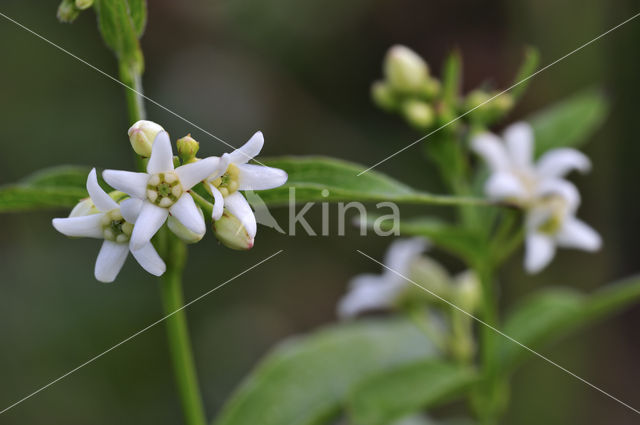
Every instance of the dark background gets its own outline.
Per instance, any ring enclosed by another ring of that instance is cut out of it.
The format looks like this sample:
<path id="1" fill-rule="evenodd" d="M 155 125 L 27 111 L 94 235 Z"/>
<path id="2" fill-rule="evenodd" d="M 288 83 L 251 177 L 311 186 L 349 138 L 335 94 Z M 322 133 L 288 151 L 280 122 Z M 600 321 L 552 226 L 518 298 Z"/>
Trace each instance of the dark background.
<path id="1" fill-rule="evenodd" d="M 369 101 L 369 86 L 381 73 L 381 60 L 388 46 L 397 43 L 407 44 L 425 57 L 436 74 L 446 53 L 456 46 L 464 53 L 466 90 L 488 79 L 498 88 L 510 84 L 525 45 L 540 47 L 543 65 L 551 62 L 638 12 L 636 2 L 595 0 L 448 1 L 281 0 L 155 1 L 151 2 L 148 28 L 142 42 L 146 57 L 145 90 L 149 96 L 237 147 L 259 128 L 267 137 L 263 155 L 324 154 L 371 165 L 419 137 L 395 117 L 381 113 Z M 100 245 L 94 240 L 67 240 L 51 228 L 50 219 L 67 211 L 3 215 L 0 236 L 0 410 L 161 317 L 157 282 L 129 259 L 116 283 L 102 285 L 93 279 L 93 265 Z M 186 299 L 196 297 L 280 249 L 285 252 L 187 309 L 208 414 L 216 411 L 240 379 L 276 341 L 335 320 L 334 307 L 351 275 L 378 269 L 353 251 L 364 247 L 370 255 L 381 256 L 390 239 L 361 236 L 352 228 L 348 238 L 284 236 L 260 227 L 254 250 L 240 254 L 220 247 L 211 235 L 189 251 L 189 267 L 186 273 Z M 601 86 L 610 94 L 613 114 L 585 150 L 595 163 L 592 174 L 575 178 L 585 198 L 579 215 L 602 233 L 606 248 L 596 255 L 563 250 L 545 272 L 532 278 L 523 274 L 519 253 L 502 276 L 501 305 L 506 305 L 541 286 L 564 285 L 590 290 L 640 269 L 638 260 L 639 208 L 638 77 L 640 20 L 631 22 L 535 77 L 523 102 L 507 121 L 514 120 L 588 86 Z M 131 166 L 123 88 L 0 16 L 0 183 L 12 182 L 40 168 L 65 163 L 125 169 Z M 135 424 L 169 424 L 182 422 L 169 364 L 163 326 L 157 326 L 1 416 L 0 423 Z M 534 359 L 515 378 L 511 407 L 504 424 L 637 424 L 637 415 L 542 360 Z M 637 329 L 640 324 L 640 308 L 632 309 L 541 353 L 632 405 L 640 406 Z M 3 0 L 0 11 L 110 74 L 116 75 L 115 59 L 98 38 L 93 10 L 85 12 L 73 25 L 61 25 L 55 20 L 56 0 Z M 440 191 L 435 174 L 416 147 L 385 163 L 378 169 L 425 190 Z M 161 123 L 175 138 L 190 132 L 201 142 L 201 153 L 222 154 L 226 147 L 159 108 L 148 105 L 149 118 Z M 320 208 L 316 205 L 311 223 L 319 231 Z M 280 209 L 275 215 L 283 224 L 288 212 Z"/>

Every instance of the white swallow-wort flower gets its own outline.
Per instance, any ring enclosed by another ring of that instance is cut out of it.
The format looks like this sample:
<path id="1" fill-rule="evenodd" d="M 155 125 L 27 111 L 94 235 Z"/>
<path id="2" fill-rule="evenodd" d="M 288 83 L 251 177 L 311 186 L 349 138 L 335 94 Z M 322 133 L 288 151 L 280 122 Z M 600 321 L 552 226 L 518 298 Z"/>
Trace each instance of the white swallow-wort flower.
<path id="1" fill-rule="evenodd" d="M 207 186 L 215 200 L 212 215 L 213 220 L 219 220 L 225 208 L 240 221 L 251 238 L 255 236 L 257 229 L 256 218 L 249 204 L 245 198 L 239 191 L 251 191 L 271 189 L 282 185 L 286 182 L 288 175 L 281 169 L 247 163 L 259 154 L 264 144 L 263 134 L 258 130 L 246 144 L 230 153 L 225 153 L 220 159 L 220 168 L 223 172 L 214 174 L 207 179 Z"/>
<path id="2" fill-rule="evenodd" d="M 129 240 L 134 228 L 133 222 L 124 219 L 120 207 L 98 184 L 95 169 L 92 169 L 88 177 L 86 186 L 91 200 L 84 200 L 72 211 L 72 215 L 67 218 L 54 218 L 52 223 L 56 230 L 70 237 L 86 237 L 100 239 L 104 239 L 95 266 L 95 278 L 102 282 L 111 282 L 115 279 L 122 267 L 130 250 L 129 245 Z M 147 242 L 138 249 L 130 251 L 134 257 L 143 268 L 150 273 L 157 276 L 162 275 L 166 268 L 164 262 L 159 256 L 151 243 Z"/>
<path id="3" fill-rule="evenodd" d="M 570 148 L 560 148 L 547 151 L 534 163 L 534 140 L 532 128 L 526 123 L 521 122 L 512 125 L 505 130 L 502 139 L 491 133 L 480 134 L 473 139 L 471 145 L 473 150 L 485 160 L 490 170 L 490 175 L 485 185 L 485 192 L 490 199 L 510 202 L 526 210 L 526 244 L 525 269 L 531 273 L 539 272 L 552 260 L 557 246 L 575 248 L 593 252 L 601 247 L 600 236 L 590 227 L 575 217 L 580 201 L 580 196 L 575 186 L 563 178 L 572 170 L 587 172 L 592 167 L 589 159 L 580 151 Z"/>
<path id="4" fill-rule="evenodd" d="M 114 170 L 104 170 L 103 175 L 106 182 L 113 187 L 128 194 L 131 198 L 122 202 L 121 211 L 127 221 L 135 222 L 130 241 L 131 250 L 136 250 L 147 245 L 153 236 L 165 222 L 170 214 L 189 230 L 197 234 L 204 234 L 206 230 L 205 222 L 192 197 L 188 192 L 196 184 L 216 172 L 220 159 L 214 156 L 175 168 L 173 164 L 173 154 L 169 137 L 165 131 L 160 131 L 154 141 L 146 173 Z"/>
<path id="5" fill-rule="evenodd" d="M 395 240 L 387 251 L 383 262 L 386 266 L 381 275 L 369 274 L 364 274 L 354 277 L 349 284 L 349 289 L 347 293 L 339 302 L 337 308 L 338 316 L 342 318 L 350 318 L 368 310 L 379 310 L 392 308 L 398 299 L 411 283 L 399 275 L 408 276 L 412 265 L 426 249 L 428 244 L 426 240 L 421 238 Z"/>

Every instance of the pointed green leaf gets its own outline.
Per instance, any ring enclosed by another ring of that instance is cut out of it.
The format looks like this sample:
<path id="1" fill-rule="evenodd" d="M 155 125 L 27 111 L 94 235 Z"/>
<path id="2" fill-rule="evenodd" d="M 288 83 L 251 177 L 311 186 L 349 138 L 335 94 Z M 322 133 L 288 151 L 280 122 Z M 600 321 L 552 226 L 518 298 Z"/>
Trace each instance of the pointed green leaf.
<path id="1" fill-rule="evenodd" d="M 146 0 L 127 0 L 129 9 L 129 14 L 131 18 L 136 35 L 139 39 L 143 34 L 146 26 L 147 18 L 147 4 Z"/>
<path id="2" fill-rule="evenodd" d="M 305 425 L 324 423 L 337 413 L 349 390 L 356 384 L 380 371 L 436 355 L 436 349 L 415 326 L 403 320 L 390 320 L 364 321 L 330 326 L 310 335 L 292 339 L 281 344 L 265 358 L 247 378 L 224 407 L 215 425 Z"/>
<path id="3" fill-rule="evenodd" d="M 404 365 L 381 373 L 363 381 L 354 388 L 349 397 L 347 410 L 354 425 L 385 425 L 404 416 L 436 405 L 464 393 L 477 379 L 477 375 L 472 368 L 434 359 Z"/>
<path id="4" fill-rule="evenodd" d="M 459 51 L 455 50 L 449 54 L 449 55 L 445 61 L 442 74 L 443 82 L 443 101 L 446 105 L 455 106 L 459 95 L 462 76 L 461 66 L 462 59 Z"/>
<path id="5" fill-rule="evenodd" d="M 108 46 L 113 50 L 120 62 L 130 69 L 135 70 L 137 74 L 141 73 L 144 65 L 143 58 L 139 44 L 137 31 L 132 17 L 129 13 L 130 3 L 126 0 L 95 0 L 94 6 L 98 17 L 98 25 L 103 39 Z M 135 13 L 139 14 L 139 4 Z M 135 18 L 140 20 L 140 15 Z M 135 1 L 132 5 L 136 5 Z"/>
<path id="6" fill-rule="evenodd" d="M 614 314 L 635 303 L 640 300 L 640 275 L 608 286 L 590 295 L 586 295 L 567 288 L 556 288 L 542 290 L 525 301 L 512 312 L 506 319 L 503 331 L 512 338 L 530 348 L 535 350 L 597 320 Z M 501 363 L 506 373 L 510 371 L 522 361 L 532 354 L 511 341 L 504 340 L 502 347 L 502 359 Z"/>
<path id="7" fill-rule="evenodd" d="M 528 47 L 525 51 L 523 61 L 517 73 L 513 83 L 515 86 L 510 92 L 514 100 L 514 101 L 520 98 L 524 93 L 529 85 L 530 79 L 536 70 L 539 62 L 539 51 L 533 47 Z"/>
<path id="8" fill-rule="evenodd" d="M 527 119 L 534 126 L 536 154 L 539 155 L 550 149 L 561 147 L 578 147 L 584 144 L 603 123 L 608 113 L 608 102 L 601 91 L 593 89 L 588 89 L 572 96 L 539 112 Z"/>

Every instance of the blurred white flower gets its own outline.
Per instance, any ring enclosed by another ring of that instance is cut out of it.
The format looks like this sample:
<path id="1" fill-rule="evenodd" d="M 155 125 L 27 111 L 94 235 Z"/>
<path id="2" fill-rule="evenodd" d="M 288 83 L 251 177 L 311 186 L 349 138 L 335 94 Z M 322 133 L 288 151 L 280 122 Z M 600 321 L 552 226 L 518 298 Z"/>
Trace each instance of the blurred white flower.
<path id="1" fill-rule="evenodd" d="M 241 222 L 250 238 L 254 239 L 257 229 L 256 219 L 249 204 L 245 198 L 239 191 L 250 191 L 271 189 L 283 185 L 286 181 L 288 176 L 283 170 L 259 165 L 248 164 L 249 161 L 259 154 L 264 144 L 264 139 L 262 133 L 257 131 L 246 144 L 230 153 L 225 153 L 220 159 L 219 167 L 222 171 L 211 176 L 206 180 L 208 188 L 215 200 L 212 216 L 215 221 L 221 219 L 224 207 Z"/>
<path id="2" fill-rule="evenodd" d="M 387 309 L 392 307 L 410 283 L 399 275 L 408 276 L 412 263 L 418 259 L 428 246 L 427 240 L 420 238 L 413 238 L 393 241 L 385 256 L 384 263 L 389 269 L 385 268 L 381 275 L 366 274 L 358 275 L 350 281 L 348 293 L 339 301 L 337 308 L 338 316 L 342 318 L 351 318 L 365 311 Z"/>
<path id="3" fill-rule="evenodd" d="M 204 234 L 206 230 L 204 219 L 188 191 L 196 184 L 217 172 L 221 158 L 211 157 L 175 168 L 173 164 L 173 154 L 169 137 L 165 131 L 160 131 L 154 141 L 146 173 L 112 170 L 104 170 L 103 175 L 106 182 L 113 187 L 132 196 L 121 204 L 122 214 L 127 221 L 135 223 L 130 242 L 131 250 L 137 250 L 147 245 L 152 237 L 164 223 L 170 214 L 189 230 L 198 235 Z"/>
<path id="4" fill-rule="evenodd" d="M 129 240 L 134 227 L 133 222 L 124 219 L 119 206 L 98 184 L 95 169 L 91 169 L 87 181 L 87 188 L 90 198 L 81 202 L 72 212 L 71 216 L 67 218 L 54 218 L 52 223 L 56 230 L 70 237 L 86 237 L 104 239 L 95 266 L 95 278 L 102 282 L 111 282 L 115 279 L 122 267 L 130 250 L 129 245 Z M 147 242 L 138 249 L 130 251 L 134 257 L 143 268 L 150 273 L 157 276 L 162 275 L 166 268 L 164 262 L 159 256 L 151 243 Z"/>
<path id="5" fill-rule="evenodd" d="M 590 227 L 575 217 L 580 201 L 580 196 L 575 186 L 563 178 L 572 170 L 587 172 L 592 167 L 589 159 L 580 151 L 570 148 L 560 148 L 547 151 L 534 163 L 534 140 L 532 128 L 526 123 L 520 122 L 510 126 L 504 131 L 502 139 L 492 133 L 484 133 L 474 137 L 471 143 L 472 149 L 486 161 L 491 173 L 485 185 L 485 192 L 490 199 L 510 202 L 526 210 L 526 244 L 525 269 L 531 273 L 539 272 L 550 262 L 554 255 L 556 246 L 569 247 L 591 251 L 599 249 L 601 245 L 600 236 Z"/>

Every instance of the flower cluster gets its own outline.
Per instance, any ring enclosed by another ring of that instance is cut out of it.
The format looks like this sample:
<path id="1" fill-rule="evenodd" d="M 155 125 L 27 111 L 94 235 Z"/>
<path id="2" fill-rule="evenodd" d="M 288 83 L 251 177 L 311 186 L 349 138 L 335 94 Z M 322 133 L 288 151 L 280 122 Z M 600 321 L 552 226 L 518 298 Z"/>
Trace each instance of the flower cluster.
<path id="1" fill-rule="evenodd" d="M 184 163 L 177 168 L 168 133 L 159 124 L 142 120 L 129 129 L 129 136 L 135 152 L 148 159 L 145 172 L 106 170 L 101 174 L 108 184 L 117 190 L 112 197 L 99 186 L 95 169 L 90 172 L 87 182 L 89 199 L 81 201 L 68 218 L 55 218 L 52 225 L 66 236 L 104 239 L 95 267 L 95 279 L 108 283 L 115 279 L 130 251 L 143 268 L 153 275 L 162 275 L 166 267 L 150 241 L 164 223 L 179 237 L 189 242 L 200 240 L 206 232 L 204 214 L 194 200 L 193 188 L 202 182 L 213 195 L 212 216 L 215 230 L 217 221 L 230 220 L 236 224 L 234 232 L 215 233 L 223 243 L 236 249 L 248 249 L 252 247 L 257 228 L 253 211 L 239 190 L 259 190 L 277 187 L 285 183 L 288 175 L 282 170 L 246 163 L 259 153 L 264 143 L 262 133 L 258 132 L 242 147 L 221 157 L 195 158 L 197 143 L 191 137 L 180 139 L 178 146 Z M 123 198 L 118 193 L 129 195 L 118 203 L 113 197 Z"/>
<path id="2" fill-rule="evenodd" d="M 483 133 L 474 137 L 471 143 L 472 149 L 485 160 L 491 173 L 485 184 L 485 193 L 493 200 L 508 202 L 526 210 L 525 224 L 526 240 L 525 269 L 531 273 L 539 272 L 552 260 L 557 246 L 592 251 L 598 250 L 601 245 L 601 239 L 597 232 L 575 216 L 580 203 L 580 194 L 575 186 L 564 178 L 572 170 L 587 172 L 592 167 L 589 159 L 580 151 L 570 148 L 560 148 L 547 151 L 534 163 L 534 137 L 532 128 L 526 123 L 521 122 L 512 125 L 504 131 L 502 139 L 492 133 Z"/>

